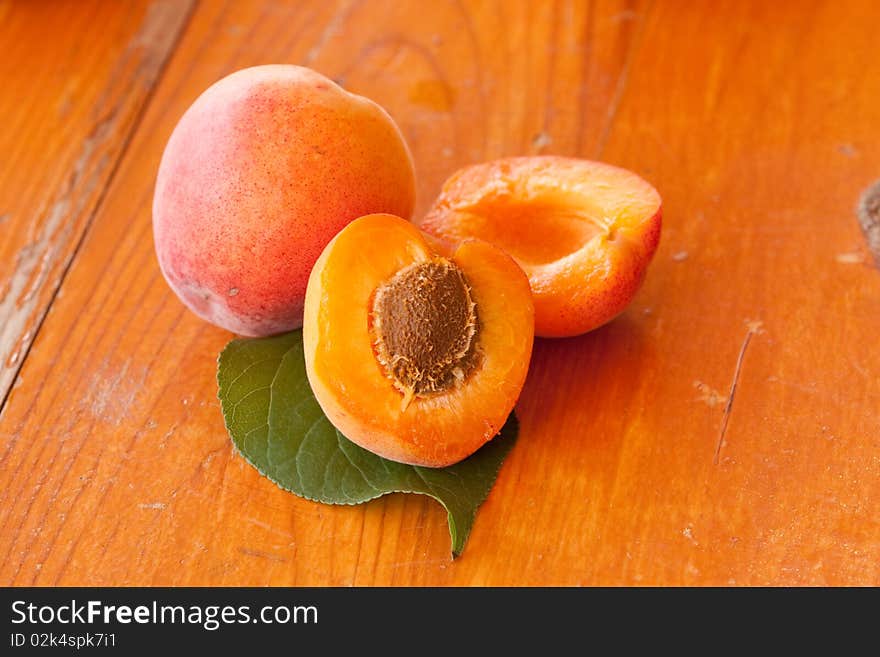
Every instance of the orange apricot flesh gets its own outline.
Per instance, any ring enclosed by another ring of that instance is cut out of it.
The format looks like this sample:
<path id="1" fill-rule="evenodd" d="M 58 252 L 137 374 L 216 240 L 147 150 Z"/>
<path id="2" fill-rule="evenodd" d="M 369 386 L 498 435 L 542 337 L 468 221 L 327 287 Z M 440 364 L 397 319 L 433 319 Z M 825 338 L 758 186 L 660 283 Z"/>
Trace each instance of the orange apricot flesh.
<path id="1" fill-rule="evenodd" d="M 513 157 L 466 167 L 451 175 L 431 209 L 417 224 L 422 230 L 453 243 L 473 237 L 497 245 L 511 255 L 529 277 L 535 305 L 535 334 L 544 337 L 564 337 L 582 334 L 609 321 L 623 311 L 638 290 L 660 239 L 662 209 L 660 196 L 652 186 L 633 172 L 604 163 L 556 156 Z"/>
<path id="2" fill-rule="evenodd" d="M 516 262 L 499 248 L 477 240 L 462 241 L 452 253 L 442 253 L 411 223 L 393 215 L 377 214 L 359 218 L 347 226 L 328 244 L 312 270 L 306 292 L 303 334 L 307 374 L 314 394 L 326 415 L 342 434 L 361 446 L 388 459 L 420 466 L 443 467 L 464 459 L 496 435 L 513 409 L 525 380 L 533 342 L 534 310 L 528 281 Z M 432 359 L 442 364 L 432 369 Z"/>

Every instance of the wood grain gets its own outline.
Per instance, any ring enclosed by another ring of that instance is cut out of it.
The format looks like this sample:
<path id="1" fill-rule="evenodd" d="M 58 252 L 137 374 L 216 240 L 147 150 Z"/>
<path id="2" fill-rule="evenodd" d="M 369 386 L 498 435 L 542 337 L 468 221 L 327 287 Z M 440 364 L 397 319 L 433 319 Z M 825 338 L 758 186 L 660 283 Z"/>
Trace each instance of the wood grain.
<path id="1" fill-rule="evenodd" d="M 873 2 L 498 2 L 398 3 L 394 2 L 202 3 L 194 13 L 61 287 L 0 418 L 0 584 L 482 585 L 487 584 L 880 584 L 880 343 L 880 279 L 854 213 L 861 191 L 880 175 L 876 127 L 880 122 L 880 61 L 874 55 L 879 7 Z M 521 437 L 480 514 L 463 557 L 451 563 L 444 515 L 437 504 L 417 496 L 392 496 L 358 507 L 326 507 L 277 490 L 234 453 L 222 425 L 214 378 L 216 354 L 230 336 L 197 320 L 170 293 L 155 264 L 150 233 L 151 190 L 163 144 L 183 110 L 209 83 L 239 67 L 266 62 L 306 63 L 386 105 L 412 144 L 419 176 L 419 211 L 428 205 L 445 177 L 461 164 L 506 155 L 546 152 L 602 159 L 634 169 L 654 182 L 664 197 L 664 237 L 644 288 L 628 311 L 613 323 L 581 338 L 538 341 L 520 407 Z M 46 168 L 29 162 L 32 176 Z"/>
<path id="2" fill-rule="evenodd" d="M 4 47 L 0 73 L 0 117 L 0 151 L 4 154 L 0 180 L 0 405 L 4 401 L 72 259 L 166 59 L 193 3 L 166 1 L 118 3 L 84 2 L 0 2 L 0 42 Z"/>

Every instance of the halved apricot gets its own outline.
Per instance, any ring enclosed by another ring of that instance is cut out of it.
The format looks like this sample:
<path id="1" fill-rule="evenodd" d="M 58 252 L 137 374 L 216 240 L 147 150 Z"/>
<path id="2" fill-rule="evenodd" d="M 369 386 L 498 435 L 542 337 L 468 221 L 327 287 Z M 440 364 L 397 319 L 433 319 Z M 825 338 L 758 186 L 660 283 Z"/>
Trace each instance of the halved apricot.
<path id="1" fill-rule="evenodd" d="M 330 421 L 350 440 L 383 457 L 410 464 L 441 468 L 464 459 L 496 435 L 516 403 L 528 370 L 534 334 L 534 309 L 528 281 L 519 266 L 498 247 L 476 240 L 464 240 L 452 253 L 441 253 L 412 223 L 391 215 L 379 214 L 360 217 L 342 230 L 327 246 L 313 268 L 306 292 L 303 334 L 307 374 L 315 396 Z"/>
<path id="2" fill-rule="evenodd" d="M 655 189 L 639 176 L 627 170 L 599 162 L 553 156 L 509 158 L 462 168 L 448 179 L 429 213 L 417 223 L 423 230 L 454 243 L 472 237 L 495 244 L 511 255 L 528 275 L 534 297 L 536 336 L 561 337 L 582 334 L 607 322 L 623 311 L 641 285 L 647 266 L 658 245 L 661 227 L 661 198 Z"/>

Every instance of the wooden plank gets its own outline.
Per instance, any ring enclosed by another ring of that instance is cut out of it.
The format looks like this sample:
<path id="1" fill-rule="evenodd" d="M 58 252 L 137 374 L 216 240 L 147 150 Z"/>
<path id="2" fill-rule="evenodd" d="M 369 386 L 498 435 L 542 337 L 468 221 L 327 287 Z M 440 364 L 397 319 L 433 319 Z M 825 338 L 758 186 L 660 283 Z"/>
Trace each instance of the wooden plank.
<path id="1" fill-rule="evenodd" d="M 880 376 L 880 282 L 853 211 L 860 193 L 880 172 L 880 154 L 872 133 L 880 121 L 880 63 L 872 55 L 879 8 L 871 2 L 753 3 L 432 3 L 427 7 L 396 3 L 208 3 L 198 8 L 23 369 L 23 379 L 0 420 L 0 582 L 20 584 L 821 584 L 880 583 Z M 224 432 L 214 382 L 215 355 L 230 336 L 195 319 L 169 292 L 156 265 L 150 238 L 150 198 L 160 152 L 178 116 L 205 86 L 235 68 L 266 61 L 308 63 L 386 105 L 414 147 L 423 210 L 445 176 L 460 164 L 495 156 L 542 151 L 604 158 L 645 174 L 665 195 L 665 235 L 645 287 L 627 313 L 610 325 L 579 339 L 539 341 L 520 406 L 521 437 L 480 515 L 463 558 L 451 564 L 444 515 L 435 503 L 415 496 L 393 496 L 358 507 L 328 507 L 301 500 L 275 488 L 235 455 Z"/>
<path id="2" fill-rule="evenodd" d="M 632 390 L 618 397 L 604 392 L 598 401 L 607 412 L 631 404 L 614 452 L 614 468 L 594 473 L 605 540 L 593 544 L 592 580 L 667 583 L 829 584 L 880 583 L 880 357 L 880 273 L 873 266 L 854 211 L 861 192 L 880 172 L 880 151 L 873 136 L 880 117 L 880 62 L 870 56 L 878 9 L 875 3 L 755 3 L 730 3 L 702 12 L 674 2 L 648 18 L 644 56 L 635 62 L 616 128 L 605 153 L 609 159 L 644 170 L 663 189 L 667 222 L 663 249 L 631 318 L 642 308 L 652 311 L 636 323 L 642 361 Z M 713 389 L 732 403 L 714 403 Z"/>
<path id="3" fill-rule="evenodd" d="M 3 154 L 3 166 L 0 170 L 0 408 L 49 308 L 158 75 L 193 4 L 168 0 L 109 3 L 90 1 L 0 3 L 0 46 L 4 52 L 0 66 L 0 117 L 0 150 Z"/>

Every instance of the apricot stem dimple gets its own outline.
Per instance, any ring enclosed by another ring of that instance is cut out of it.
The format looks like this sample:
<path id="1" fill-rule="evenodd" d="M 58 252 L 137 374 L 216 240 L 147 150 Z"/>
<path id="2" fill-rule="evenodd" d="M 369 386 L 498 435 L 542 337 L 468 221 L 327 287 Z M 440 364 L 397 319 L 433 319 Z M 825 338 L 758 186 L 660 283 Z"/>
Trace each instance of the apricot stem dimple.
<path id="1" fill-rule="evenodd" d="M 477 314 L 470 287 L 460 269 L 444 257 L 407 266 L 376 290 L 373 301 L 371 319 L 376 358 L 396 387 L 403 395 L 403 411 L 413 399 L 443 392 L 464 380 L 473 369 L 477 361 L 476 348 L 478 332 Z"/>

